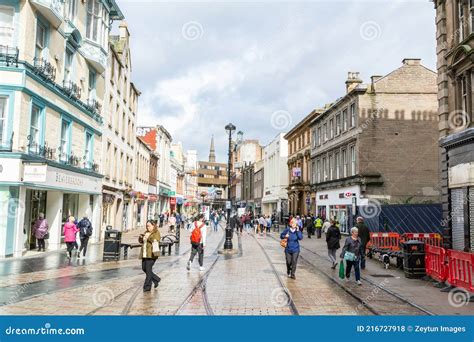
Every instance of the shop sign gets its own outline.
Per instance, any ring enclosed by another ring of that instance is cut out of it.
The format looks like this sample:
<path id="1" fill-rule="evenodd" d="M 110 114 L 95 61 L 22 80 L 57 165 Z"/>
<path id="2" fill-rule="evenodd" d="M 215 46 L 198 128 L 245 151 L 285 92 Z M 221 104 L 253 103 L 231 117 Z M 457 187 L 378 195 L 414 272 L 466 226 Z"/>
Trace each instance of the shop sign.
<path id="1" fill-rule="evenodd" d="M 344 196 L 346 197 L 344 198 L 352 198 L 355 194 L 351 192 L 345 192 Z"/>
<path id="2" fill-rule="evenodd" d="M 47 165 L 45 164 L 28 164 L 24 166 L 24 172 L 23 181 L 28 182 L 46 182 L 47 170 Z"/>

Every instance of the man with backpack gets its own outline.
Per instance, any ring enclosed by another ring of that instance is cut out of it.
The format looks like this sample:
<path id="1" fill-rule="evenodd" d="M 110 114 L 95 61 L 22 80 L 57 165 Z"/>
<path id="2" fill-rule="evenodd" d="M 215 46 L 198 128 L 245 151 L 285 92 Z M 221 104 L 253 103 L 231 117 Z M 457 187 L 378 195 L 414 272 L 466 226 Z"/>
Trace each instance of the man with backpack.
<path id="1" fill-rule="evenodd" d="M 85 216 L 81 219 L 77 225 L 77 227 L 79 230 L 80 239 L 81 245 L 79 249 L 77 255 L 77 257 L 79 260 L 81 251 L 83 251 L 83 257 L 85 257 L 87 249 L 88 242 L 93 230 L 92 225 L 89 219 Z"/>
<path id="2" fill-rule="evenodd" d="M 187 264 L 187 270 L 189 271 L 192 263 L 196 254 L 198 254 L 198 260 L 200 267 L 200 271 L 204 271 L 203 262 L 204 254 L 204 250 L 206 243 L 206 238 L 207 228 L 204 222 L 204 215 L 200 214 L 194 224 L 190 239 L 191 241 L 191 253 L 190 258 Z"/>

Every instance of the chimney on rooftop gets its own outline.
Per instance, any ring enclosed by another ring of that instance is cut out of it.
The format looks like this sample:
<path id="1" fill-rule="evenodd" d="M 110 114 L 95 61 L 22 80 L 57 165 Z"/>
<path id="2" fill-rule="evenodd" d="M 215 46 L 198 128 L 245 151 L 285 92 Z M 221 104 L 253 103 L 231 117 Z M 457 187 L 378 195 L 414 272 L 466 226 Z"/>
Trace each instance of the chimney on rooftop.
<path id="1" fill-rule="evenodd" d="M 350 92 L 354 89 L 360 84 L 362 83 L 362 81 L 359 77 L 359 72 L 348 72 L 348 77 L 345 83 L 346 85 L 346 93 L 348 93 Z"/>
<path id="2" fill-rule="evenodd" d="M 421 59 L 417 58 L 406 58 L 402 60 L 403 65 L 420 65 L 421 63 Z"/>

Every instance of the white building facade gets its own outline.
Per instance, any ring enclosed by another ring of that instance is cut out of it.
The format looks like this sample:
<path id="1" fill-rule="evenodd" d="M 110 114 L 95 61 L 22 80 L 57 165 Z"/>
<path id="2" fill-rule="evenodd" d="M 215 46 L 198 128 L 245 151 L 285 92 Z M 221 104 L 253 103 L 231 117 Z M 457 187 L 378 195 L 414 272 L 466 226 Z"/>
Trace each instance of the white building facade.
<path id="1" fill-rule="evenodd" d="M 280 133 L 266 146 L 264 148 L 264 159 L 264 185 L 262 203 L 262 211 L 266 216 L 276 212 L 279 217 L 282 211 L 282 207 L 288 199 L 286 187 L 288 187 L 288 168 L 287 164 L 288 154 L 288 143 L 286 139 L 284 139 L 284 134 Z"/>

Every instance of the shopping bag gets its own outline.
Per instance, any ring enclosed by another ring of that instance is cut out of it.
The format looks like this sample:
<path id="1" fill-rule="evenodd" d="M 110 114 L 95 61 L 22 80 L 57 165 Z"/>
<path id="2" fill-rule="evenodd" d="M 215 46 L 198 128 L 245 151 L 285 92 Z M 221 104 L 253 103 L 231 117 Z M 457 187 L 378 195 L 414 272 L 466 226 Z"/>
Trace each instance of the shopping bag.
<path id="1" fill-rule="evenodd" d="M 343 279 L 345 278 L 345 274 L 344 263 L 341 259 L 339 270 L 339 276 L 342 280 Z"/>

